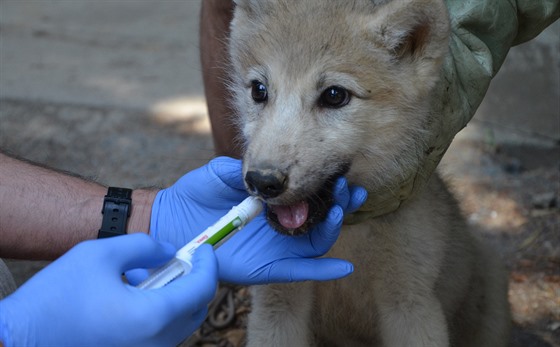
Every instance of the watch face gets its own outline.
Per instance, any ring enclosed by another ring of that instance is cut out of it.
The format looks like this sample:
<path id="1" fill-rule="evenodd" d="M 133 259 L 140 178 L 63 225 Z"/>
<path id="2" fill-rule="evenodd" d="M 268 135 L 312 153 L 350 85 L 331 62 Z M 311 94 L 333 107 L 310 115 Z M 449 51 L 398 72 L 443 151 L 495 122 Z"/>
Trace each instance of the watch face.
<path id="1" fill-rule="evenodd" d="M 123 199 L 129 199 L 131 198 L 132 190 L 127 188 L 111 187 L 109 187 L 108 190 L 107 196 L 109 197 L 113 197 Z"/>

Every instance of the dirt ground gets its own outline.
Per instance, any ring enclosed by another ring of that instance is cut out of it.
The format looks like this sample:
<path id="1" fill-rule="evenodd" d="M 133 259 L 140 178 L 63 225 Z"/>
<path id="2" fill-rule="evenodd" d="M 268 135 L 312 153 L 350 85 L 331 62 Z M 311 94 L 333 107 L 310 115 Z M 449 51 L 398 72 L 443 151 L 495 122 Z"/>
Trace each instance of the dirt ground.
<path id="1" fill-rule="evenodd" d="M 4 1 L 0 18 L 0 148 L 45 165 L 83 175 L 105 184 L 125 187 L 169 186 L 186 172 L 206 163 L 213 155 L 213 147 L 205 108 L 200 79 L 197 75 L 196 44 L 182 42 L 183 33 L 196 31 L 194 18 L 186 28 L 184 16 L 197 17 L 198 2 L 165 2 L 165 6 L 156 7 L 147 2 L 117 2 L 101 6 L 88 0 L 52 1 L 46 7 L 40 2 Z M 469 126 L 459 134 L 439 166 L 447 176 L 470 224 L 476 233 L 496 248 L 496 257 L 500 257 L 509 270 L 509 295 L 515 326 L 510 347 L 533 347 L 560 346 L 560 120 L 557 43 L 537 60 L 532 54 L 544 40 L 529 49 L 512 52 L 511 75 L 505 65 L 502 80 L 494 83 L 495 90 L 508 90 L 502 94 L 492 91 Z M 183 346 L 243 347 L 250 296 L 246 287 L 223 287 L 211 307 L 210 318 Z M 22 283 L 48 263 L 44 262 L 8 261 L 18 285 Z M 546 67 L 543 71 L 525 68 L 528 60 Z M 105 21 L 95 22 L 99 16 L 90 15 L 94 9 L 106 12 Z M 183 89 L 188 90 L 186 101 L 172 101 Z M 120 7 L 130 17 L 128 22 L 118 16 Z M 153 108 L 154 100 L 170 97 L 165 103 Z M 193 55 L 187 60 L 180 54 L 188 48 Z M 91 71 L 79 68 L 82 61 L 88 61 Z M 549 80 L 554 88 L 537 88 Z M 72 15 L 61 15 L 67 6 Z M 150 38 L 154 44 L 148 45 L 144 37 Z M 140 29 L 138 17 L 145 19 Z M 101 57 L 90 64 L 90 57 Z M 189 75 L 179 75 L 186 70 L 192 71 Z M 78 4 L 91 7 L 84 11 Z M 147 25 L 150 19 L 157 24 Z"/>

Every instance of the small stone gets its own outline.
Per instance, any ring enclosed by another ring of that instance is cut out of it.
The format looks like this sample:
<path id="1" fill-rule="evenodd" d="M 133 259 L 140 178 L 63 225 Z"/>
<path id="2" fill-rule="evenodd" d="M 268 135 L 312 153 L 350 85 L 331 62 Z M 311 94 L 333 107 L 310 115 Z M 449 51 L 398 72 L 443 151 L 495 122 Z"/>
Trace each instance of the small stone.
<path id="1" fill-rule="evenodd" d="M 560 323 L 559 321 L 555 321 L 551 323 L 548 326 L 548 327 L 550 331 L 554 331 L 560 328 Z"/>
<path id="2" fill-rule="evenodd" d="M 557 206 L 557 198 L 555 193 L 553 192 L 546 192 L 548 193 L 544 193 L 533 196 L 532 201 L 532 206 L 537 209 L 545 209 L 552 208 Z"/>
<path id="3" fill-rule="evenodd" d="M 506 173 L 514 175 L 518 175 L 522 173 L 524 168 L 521 161 L 517 158 L 513 158 L 503 165 L 503 169 Z"/>

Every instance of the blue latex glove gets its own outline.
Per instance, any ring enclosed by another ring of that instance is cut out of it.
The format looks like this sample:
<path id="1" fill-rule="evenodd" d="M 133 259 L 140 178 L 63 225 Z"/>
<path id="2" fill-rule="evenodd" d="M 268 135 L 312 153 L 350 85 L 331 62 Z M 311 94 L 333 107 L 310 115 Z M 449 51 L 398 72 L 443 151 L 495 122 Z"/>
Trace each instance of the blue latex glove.
<path id="1" fill-rule="evenodd" d="M 354 212 L 367 200 L 367 193 L 363 187 L 348 187 L 345 179 L 341 178 L 337 181 L 334 192 L 335 204 L 325 221 L 305 235 L 297 237 L 281 236 L 269 226 L 263 213 L 241 230 L 217 250 L 220 280 L 241 284 L 260 284 L 274 282 L 285 282 L 311 280 L 329 280 L 344 277 L 353 271 L 352 265 L 346 261 L 338 259 L 316 258 L 325 254 L 332 246 L 338 237 L 344 213 Z M 243 183 L 241 169 L 241 161 L 225 157 L 219 157 L 202 167 L 187 174 L 172 186 L 159 192 L 152 207 L 151 226 L 150 234 L 159 240 L 173 243 L 178 249 L 215 222 L 232 208 L 248 196 Z"/>
<path id="2" fill-rule="evenodd" d="M 197 328 L 203 321 L 207 312 L 207 305 L 214 296 L 217 284 L 217 263 L 211 247 L 207 245 L 198 249 L 193 258 L 193 271 L 188 275 L 180 278 L 163 288 L 152 290 L 141 290 L 124 283 L 120 274 L 129 269 L 160 266 L 170 259 L 176 251 L 172 245 L 163 245 L 144 234 L 135 234 L 113 238 L 83 242 L 38 273 L 15 292 L 0 302 L 0 338 L 6 347 L 16 346 L 126 346 L 176 346 Z"/>
<path id="3" fill-rule="evenodd" d="M 263 212 L 219 248 L 216 252 L 219 262 L 219 280 L 241 284 L 253 284 L 302 281 L 309 280 L 328 280 L 340 278 L 349 275 L 353 270 L 352 264 L 343 260 L 332 258 L 315 258 L 323 255 L 333 246 L 339 235 L 345 211 L 354 211 L 365 201 L 367 194 L 364 189 L 360 188 L 352 195 L 347 185 L 346 180 L 341 178 L 335 184 L 334 195 L 336 205 L 332 207 L 326 219 L 306 234 L 296 237 L 279 234 L 270 227 Z"/>

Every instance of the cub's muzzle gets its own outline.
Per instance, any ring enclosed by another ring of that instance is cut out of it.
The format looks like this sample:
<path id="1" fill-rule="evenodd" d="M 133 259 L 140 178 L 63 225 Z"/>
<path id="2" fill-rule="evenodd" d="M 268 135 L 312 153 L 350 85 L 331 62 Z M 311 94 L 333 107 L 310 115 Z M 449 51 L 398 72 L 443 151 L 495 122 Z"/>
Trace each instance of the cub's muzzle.
<path id="1" fill-rule="evenodd" d="M 283 193 L 286 189 L 288 180 L 288 176 L 279 170 L 270 169 L 257 170 L 249 170 L 245 176 L 245 181 L 250 194 L 259 196 L 265 199 L 274 198 Z"/>

